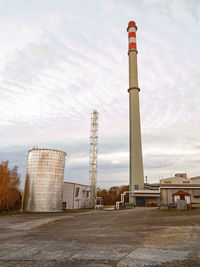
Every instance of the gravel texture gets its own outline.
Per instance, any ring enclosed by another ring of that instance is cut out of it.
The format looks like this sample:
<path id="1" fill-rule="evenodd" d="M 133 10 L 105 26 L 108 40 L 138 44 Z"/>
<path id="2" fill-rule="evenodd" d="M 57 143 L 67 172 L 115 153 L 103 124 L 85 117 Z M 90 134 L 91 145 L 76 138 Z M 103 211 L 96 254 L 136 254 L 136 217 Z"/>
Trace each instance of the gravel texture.
<path id="1" fill-rule="evenodd" d="M 131 210 L 111 211 L 96 211 L 80 213 L 26 214 L 22 215 L 0 216 L 0 266 L 31 266 L 88 266 L 101 267 L 116 266 L 120 267 L 127 266 L 157 266 L 161 267 L 170 266 L 200 266 L 200 210 L 184 211 L 165 211 L 154 208 L 136 208 Z"/>

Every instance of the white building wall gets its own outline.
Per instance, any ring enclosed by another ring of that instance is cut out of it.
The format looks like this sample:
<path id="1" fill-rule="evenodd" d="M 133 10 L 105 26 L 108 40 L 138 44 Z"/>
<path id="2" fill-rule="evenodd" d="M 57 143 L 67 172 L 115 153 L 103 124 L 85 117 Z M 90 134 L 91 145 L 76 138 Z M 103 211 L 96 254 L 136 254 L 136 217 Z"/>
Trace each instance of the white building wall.
<path id="1" fill-rule="evenodd" d="M 63 189 L 63 202 L 66 202 L 66 209 L 73 209 L 74 197 L 74 189 L 75 185 L 74 183 L 64 182 Z"/>
<path id="2" fill-rule="evenodd" d="M 67 182 L 64 182 L 63 191 L 63 202 L 66 202 L 66 209 L 78 209 L 89 208 L 90 200 L 90 186 L 86 185 L 79 184 Z"/>

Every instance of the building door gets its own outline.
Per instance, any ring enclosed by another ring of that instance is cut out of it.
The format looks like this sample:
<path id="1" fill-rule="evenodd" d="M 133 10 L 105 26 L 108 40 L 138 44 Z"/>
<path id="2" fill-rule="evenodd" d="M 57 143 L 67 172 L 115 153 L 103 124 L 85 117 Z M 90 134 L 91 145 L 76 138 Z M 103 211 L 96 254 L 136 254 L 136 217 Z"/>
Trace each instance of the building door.
<path id="1" fill-rule="evenodd" d="M 180 195 L 180 200 L 185 200 L 185 196 L 184 195 Z"/>
<path id="2" fill-rule="evenodd" d="M 67 207 L 66 202 L 63 202 L 62 205 L 62 209 L 65 210 L 66 210 Z"/>
<path id="3" fill-rule="evenodd" d="M 145 197 L 136 197 L 136 206 L 145 206 Z"/>

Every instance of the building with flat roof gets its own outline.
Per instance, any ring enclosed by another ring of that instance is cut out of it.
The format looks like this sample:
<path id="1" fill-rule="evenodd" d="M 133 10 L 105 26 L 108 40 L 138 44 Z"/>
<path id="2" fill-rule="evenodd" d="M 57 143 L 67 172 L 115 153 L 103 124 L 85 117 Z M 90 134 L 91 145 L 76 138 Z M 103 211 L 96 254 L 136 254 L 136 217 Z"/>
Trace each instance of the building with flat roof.
<path id="1" fill-rule="evenodd" d="M 134 190 L 133 196 L 135 199 L 135 205 L 138 206 L 147 206 L 145 207 L 159 206 L 160 204 L 160 192 L 159 187 L 156 191 L 156 189 L 144 190 Z"/>
<path id="2" fill-rule="evenodd" d="M 184 173 L 178 173 L 173 177 L 162 179 L 160 181 L 160 194 L 161 206 L 172 206 L 177 204 L 177 200 L 186 200 L 187 204 L 193 207 L 200 207 L 200 176 L 197 177 L 187 178 L 187 175 Z"/>
<path id="3" fill-rule="evenodd" d="M 63 187 L 63 210 L 70 209 L 79 209 L 90 208 L 91 196 L 91 188 L 89 185 L 85 185 L 76 183 L 68 182 L 64 182 Z"/>

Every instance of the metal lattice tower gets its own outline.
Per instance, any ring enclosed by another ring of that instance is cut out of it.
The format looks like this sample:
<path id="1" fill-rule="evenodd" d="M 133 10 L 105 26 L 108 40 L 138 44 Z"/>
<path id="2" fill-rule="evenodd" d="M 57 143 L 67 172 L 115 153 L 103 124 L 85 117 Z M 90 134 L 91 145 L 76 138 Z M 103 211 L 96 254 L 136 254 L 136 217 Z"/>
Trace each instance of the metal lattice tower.
<path id="1" fill-rule="evenodd" d="M 89 172 L 89 176 L 91 187 L 91 196 L 93 204 L 93 205 L 95 204 L 96 192 L 97 171 L 97 163 L 98 145 L 98 111 L 96 110 L 94 110 L 91 117 L 91 121 L 90 138 L 90 163 Z"/>

